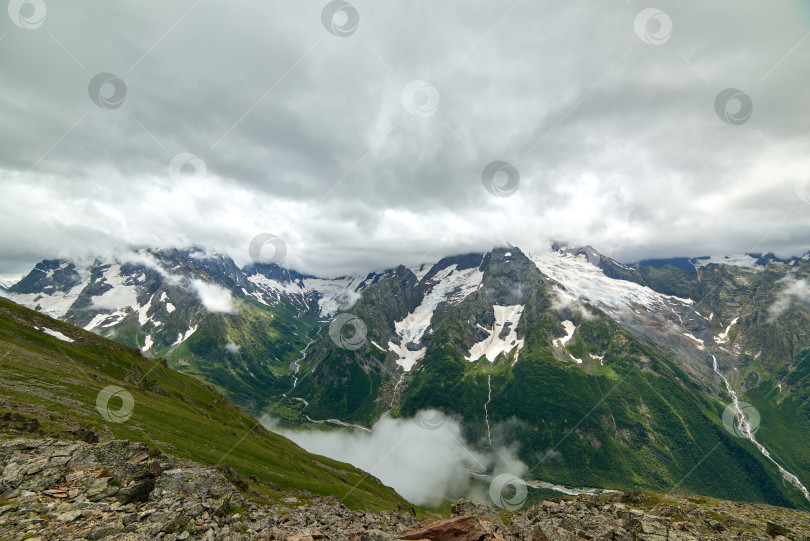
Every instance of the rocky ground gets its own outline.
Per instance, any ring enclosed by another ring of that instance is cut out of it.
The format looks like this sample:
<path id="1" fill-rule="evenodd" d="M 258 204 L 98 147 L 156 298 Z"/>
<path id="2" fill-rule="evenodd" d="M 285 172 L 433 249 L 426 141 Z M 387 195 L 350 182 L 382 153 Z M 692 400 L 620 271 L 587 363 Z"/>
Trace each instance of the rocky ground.
<path id="1" fill-rule="evenodd" d="M 699 497 L 659 495 L 638 492 L 549 500 L 520 511 L 500 514 L 487 507 L 463 499 L 454 504 L 451 518 L 418 522 L 410 508 L 378 513 L 351 511 L 333 498 L 291 495 L 270 506 L 257 506 L 244 499 L 245 484 L 232 471 L 185 462 L 150 450 L 143 444 L 120 441 L 93 443 L 48 439 L 23 438 L 0 441 L 0 540 L 70 540 L 75 539 L 136 540 L 162 539 L 168 541 L 192 539 L 220 540 L 277 539 L 293 541 L 329 540 L 382 541 L 429 539 L 467 541 L 499 540 L 541 541 L 596 540 L 638 540 L 661 541 L 725 539 L 752 540 L 810 540 L 810 513 L 755 504 L 744 504 Z"/>

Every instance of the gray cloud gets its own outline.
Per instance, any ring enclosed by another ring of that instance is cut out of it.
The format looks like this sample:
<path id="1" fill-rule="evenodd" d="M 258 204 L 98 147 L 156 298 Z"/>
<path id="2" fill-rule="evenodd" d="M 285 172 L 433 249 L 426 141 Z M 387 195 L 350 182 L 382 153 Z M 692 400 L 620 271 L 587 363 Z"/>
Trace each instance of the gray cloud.
<path id="1" fill-rule="evenodd" d="M 810 308 L 810 283 L 803 279 L 796 279 L 791 276 L 787 276 L 778 282 L 785 284 L 776 295 L 776 298 L 768 309 L 769 316 L 767 322 L 773 322 L 796 304 L 803 305 Z"/>
<path id="2" fill-rule="evenodd" d="M 385 416 L 375 424 L 372 432 L 357 430 L 293 430 L 279 429 L 275 420 L 265 415 L 260 420 L 264 426 L 287 437 L 308 451 L 349 463 L 375 476 L 410 501 L 419 505 L 438 505 L 444 500 L 468 497 L 485 502 L 486 486 L 470 481 L 469 472 L 492 472 L 496 475 L 504 473 L 521 476 L 527 472 L 526 465 L 518 458 L 516 447 L 498 443 L 504 441 L 503 433 L 514 428 L 514 422 L 497 425 L 492 429 L 496 444 L 487 452 L 479 451 L 465 441 L 460 424 L 454 419 L 434 410 L 426 410 L 413 419 L 393 419 Z M 429 426 L 417 421 L 423 415 L 430 420 Z"/>
<path id="3" fill-rule="evenodd" d="M 224 5 L 187 1 L 151 10 L 95 0 L 78 7 L 49 2 L 42 26 L 28 31 L 0 16 L 0 61 L 4 75 L 0 104 L 5 129 L 0 134 L 0 264 L 5 272 L 21 272 L 42 257 L 113 251 L 127 244 L 161 247 L 197 244 L 229 253 L 240 263 L 247 263 L 249 240 L 264 230 L 280 235 L 288 245 L 288 266 L 320 274 L 366 271 L 511 242 L 527 249 L 544 248 L 552 237 L 590 245 L 621 259 L 771 250 L 784 254 L 805 252 L 810 206 L 796 196 L 795 183 L 807 181 L 810 97 L 799 91 L 810 83 L 810 15 L 805 2 L 786 0 L 770 3 L 719 1 L 704 5 L 659 3 L 672 21 L 672 34 L 663 45 L 647 45 L 635 34 L 634 21 L 642 5 L 567 2 L 502 4 L 461 2 L 385 4 L 357 0 L 358 30 L 345 39 L 328 33 L 321 24 L 322 2 L 286 4 L 239 1 Z M 481 170 L 494 159 L 509 162 L 520 172 L 520 186 L 512 198 L 494 198 L 481 185 Z M 738 127 L 723 122 L 715 112 L 715 96 L 729 86 L 745 91 L 754 103 L 751 119 Z M 100 72 L 114 73 L 126 83 L 126 100 L 116 109 L 100 109 L 87 94 L 90 80 Z M 412 80 L 427 80 L 441 96 L 435 114 L 423 118 L 407 113 L 401 91 Z M 169 178 L 169 163 L 179 153 L 197 154 L 207 167 L 206 178 Z"/>

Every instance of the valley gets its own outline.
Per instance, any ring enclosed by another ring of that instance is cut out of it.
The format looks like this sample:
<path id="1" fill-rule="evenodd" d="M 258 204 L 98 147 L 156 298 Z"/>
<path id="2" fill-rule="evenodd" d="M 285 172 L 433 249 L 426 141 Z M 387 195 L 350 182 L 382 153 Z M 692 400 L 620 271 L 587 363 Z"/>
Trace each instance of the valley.
<path id="1" fill-rule="evenodd" d="M 757 407 L 783 409 L 779 402 L 762 404 L 752 392 L 765 384 L 780 385 L 780 396 L 806 392 L 804 379 L 791 378 L 800 359 L 781 352 L 806 350 L 810 344 L 804 321 L 810 321 L 808 308 L 796 303 L 774 320 L 771 316 L 784 280 L 799 280 L 810 272 L 807 256 L 786 262 L 747 257 L 718 262 L 696 259 L 692 271 L 676 266 L 622 265 L 590 248 L 527 254 L 512 246 L 485 253 L 446 257 L 433 264 L 334 279 L 308 277 L 272 264 L 254 264 L 240 270 L 227 258 L 200 250 L 133 253 L 124 263 L 47 261 L 1 294 L 30 307 L 141 350 L 147 356 L 166 359 L 167 365 L 206 381 L 265 424 L 291 430 L 356 430 L 368 434 L 381 419 L 419 420 L 424 410 L 437 410 L 458 422 L 464 442 L 474 453 L 513 449 L 526 482 L 551 487 L 593 486 L 605 490 L 687 490 L 708 495 L 806 507 L 808 458 L 799 442 L 748 437 L 739 438 L 723 426 L 723 412 L 745 398 Z M 363 324 L 332 329 L 337 314 L 348 314 Z M 810 413 L 804 405 L 791 412 L 793 421 L 810 426 Z M 717 366 L 731 367 L 745 379 L 727 380 Z M 714 474 L 707 476 L 693 471 L 697 464 Z M 478 467 L 475 476 L 498 474 Z"/>

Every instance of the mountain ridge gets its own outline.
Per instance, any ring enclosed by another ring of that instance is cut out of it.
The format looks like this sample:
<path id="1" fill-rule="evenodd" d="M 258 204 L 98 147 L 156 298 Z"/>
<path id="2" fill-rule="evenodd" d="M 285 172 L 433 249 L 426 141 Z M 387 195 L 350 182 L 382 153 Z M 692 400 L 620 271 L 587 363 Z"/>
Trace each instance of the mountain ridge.
<path id="1" fill-rule="evenodd" d="M 152 254 L 163 265 L 158 269 L 132 263 L 99 265 L 85 272 L 86 283 L 78 284 L 69 263 L 48 263 L 17 288 L 2 293 L 50 309 L 110 337 L 167 359 L 168 365 L 209 382 L 256 416 L 270 411 L 285 426 L 362 425 L 367 429 L 385 416 L 414 417 L 430 407 L 461 418 L 466 441 L 486 449 L 501 424 L 520 427 L 509 437 L 529 470 L 529 476 L 564 485 L 661 490 L 676 483 L 699 461 L 736 481 L 723 486 L 706 479 L 689 479 L 693 490 L 721 496 L 735 492 L 753 500 L 806 505 L 752 442 L 737 441 L 722 418 L 732 398 L 722 381 L 726 376 L 735 392 L 774 418 L 762 425 L 761 438 L 781 457 L 779 461 L 806 481 L 810 460 L 800 443 L 789 440 L 783 419 L 810 428 L 803 360 L 810 341 L 806 330 L 810 314 L 799 289 L 810 272 L 807 258 L 767 262 L 764 267 L 710 262 L 691 271 L 672 265 L 623 265 L 589 247 L 574 249 L 558 246 L 556 251 L 525 255 L 517 246 L 449 257 L 432 264 L 331 281 L 306 277 L 273 265 L 236 267 L 227 257 L 189 253 Z M 718 445 L 704 458 L 706 438 Z M 113 305 L 129 291 L 131 305 Z M 785 311 L 776 315 L 772 309 L 782 298 Z"/>

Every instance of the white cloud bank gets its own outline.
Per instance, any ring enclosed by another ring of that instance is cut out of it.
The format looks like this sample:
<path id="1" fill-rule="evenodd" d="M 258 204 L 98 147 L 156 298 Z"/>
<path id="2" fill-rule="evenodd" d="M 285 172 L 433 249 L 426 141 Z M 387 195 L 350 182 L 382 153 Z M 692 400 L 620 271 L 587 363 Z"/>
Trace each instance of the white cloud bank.
<path id="1" fill-rule="evenodd" d="M 234 313 L 235 309 L 231 293 L 229 290 L 215 284 L 210 284 L 196 279 L 191 281 L 191 285 L 197 294 L 206 310 L 217 313 Z"/>
<path id="2" fill-rule="evenodd" d="M 519 476 L 526 472 L 526 466 L 515 456 L 515 447 L 497 446 L 485 453 L 475 450 L 465 442 L 459 422 L 438 412 L 430 410 L 418 413 L 413 419 L 383 418 L 374 425 L 371 433 L 360 430 L 336 430 L 324 431 L 279 429 L 273 419 L 267 417 L 260 420 L 265 427 L 287 437 L 308 451 L 351 464 L 375 476 L 408 500 L 418 505 L 433 504 L 447 498 L 471 497 L 484 502 L 485 487 L 474 486 L 468 475 L 469 470 L 480 472 L 493 471 L 497 474 L 508 473 Z M 429 419 L 429 423 L 419 423 L 420 418 Z M 422 425 L 434 427 L 425 429 Z"/>
<path id="3" fill-rule="evenodd" d="M 768 322 L 772 322 L 782 315 L 796 303 L 810 307 L 810 284 L 804 279 L 794 279 L 790 277 L 786 277 L 779 282 L 788 284 L 777 294 L 777 298 L 768 310 L 769 314 Z"/>

